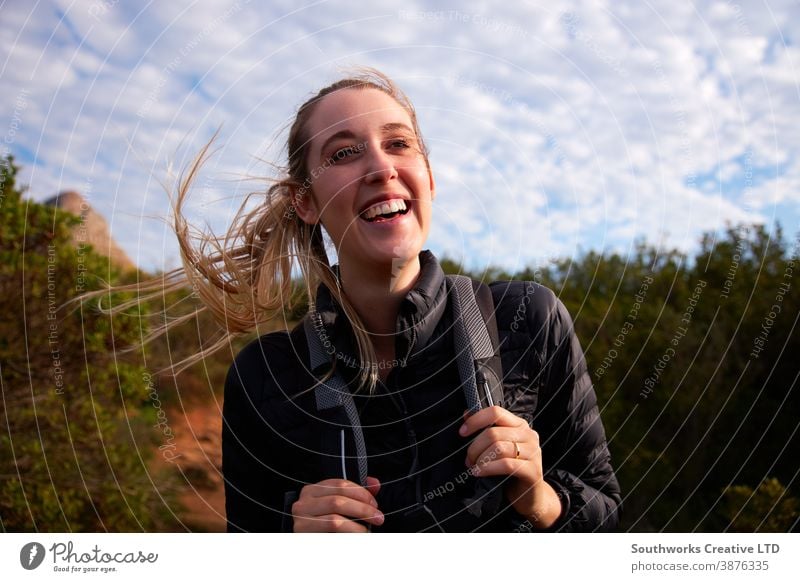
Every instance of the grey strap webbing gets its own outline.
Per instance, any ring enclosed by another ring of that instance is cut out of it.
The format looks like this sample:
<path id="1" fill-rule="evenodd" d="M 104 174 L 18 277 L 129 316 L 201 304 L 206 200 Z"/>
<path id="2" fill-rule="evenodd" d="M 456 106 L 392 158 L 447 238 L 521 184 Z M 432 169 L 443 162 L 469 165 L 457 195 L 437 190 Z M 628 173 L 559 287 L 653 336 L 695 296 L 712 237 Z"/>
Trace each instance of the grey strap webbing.
<path id="1" fill-rule="evenodd" d="M 487 360 L 494 356 L 494 351 L 487 327 L 476 300 L 472 280 L 468 277 L 461 275 L 452 275 L 447 277 L 453 299 L 454 320 L 453 324 L 454 338 L 459 374 L 469 410 L 474 413 L 481 408 L 481 398 L 476 379 L 476 360 Z M 487 390 L 486 395 L 490 405 L 493 404 L 491 393 Z"/>
<path id="2" fill-rule="evenodd" d="M 316 405 L 318 410 L 326 410 L 340 406 L 344 409 L 353 432 L 357 458 L 360 484 L 365 487 L 368 473 L 366 445 L 357 409 L 352 395 L 340 374 L 336 373 L 320 384 L 315 389 Z M 318 313 L 312 311 L 304 320 L 304 327 L 309 349 L 311 369 L 315 376 L 319 377 L 323 376 L 331 365 L 331 357 L 326 351 L 316 329 L 322 329 L 322 323 Z"/>
<path id="3" fill-rule="evenodd" d="M 472 280 L 467 276 L 453 275 L 446 277 L 453 297 L 454 337 L 459 373 L 469 410 L 474 413 L 483 407 L 502 403 L 502 381 L 487 363 L 495 355 L 487 324 L 478 305 Z M 485 477 L 477 480 L 473 494 L 462 501 L 469 513 L 477 518 L 482 517 L 484 513 L 492 515 L 498 510 L 502 496 L 502 479 L 497 477 Z M 498 398 L 492 398 L 493 391 Z"/>

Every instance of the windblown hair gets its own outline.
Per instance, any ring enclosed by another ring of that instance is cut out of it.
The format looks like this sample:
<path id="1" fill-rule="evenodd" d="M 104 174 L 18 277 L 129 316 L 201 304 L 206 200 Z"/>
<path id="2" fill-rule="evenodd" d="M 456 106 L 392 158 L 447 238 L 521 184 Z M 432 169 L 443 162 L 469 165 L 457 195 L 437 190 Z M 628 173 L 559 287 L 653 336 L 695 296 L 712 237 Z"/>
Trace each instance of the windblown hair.
<path id="1" fill-rule="evenodd" d="M 313 308 L 318 283 L 323 283 L 342 307 L 353 328 L 361 362 L 360 387 L 371 391 L 377 380 L 377 367 L 374 349 L 358 315 L 342 289 L 328 258 L 320 224 L 310 225 L 302 221 L 295 209 L 295 202 L 310 194 L 312 189 L 307 160 L 311 138 L 308 132 L 308 122 L 319 102 L 334 91 L 376 89 L 392 97 L 408 112 L 424 159 L 428 162 L 428 153 L 418 126 L 415 110 L 406 95 L 384 74 L 374 69 L 365 68 L 356 70 L 354 75 L 336 82 L 322 89 L 300 107 L 290 128 L 287 143 L 288 164 L 267 190 L 264 202 L 252 210 L 251 197 L 264 197 L 264 191 L 250 193 L 243 202 L 226 234 L 221 237 L 208 233 L 194 233 L 183 213 L 183 207 L 200 169 L 212 154 L 213 138 L 206 144 L 177 181 L 173 205 L 173 225 L 179 244 L 182 266 L 151 280 L 94 292 L 83 296 L 81 300 L 107 296 L 110 291 L 135 291 L 137 298 L 114 306 L 106 311 L 117 313 L 143 302 L 162 297 L 166 293 L 191 287 L 202 304 L 196 312 L 170 320 L 166 318 L 143 340 L 143 344 L 196 317 L 199 312 L 209 310 L 220 327 L 219 333 L 198 352 L 173 364 L 166 370 L 175 374 L 229 344 L 236 337 L 249 334 L 272 320 L 283 319 L 287 310 L 292 308 L 292 274 L 297 266 L 303 277 L 309 305 Z"/>

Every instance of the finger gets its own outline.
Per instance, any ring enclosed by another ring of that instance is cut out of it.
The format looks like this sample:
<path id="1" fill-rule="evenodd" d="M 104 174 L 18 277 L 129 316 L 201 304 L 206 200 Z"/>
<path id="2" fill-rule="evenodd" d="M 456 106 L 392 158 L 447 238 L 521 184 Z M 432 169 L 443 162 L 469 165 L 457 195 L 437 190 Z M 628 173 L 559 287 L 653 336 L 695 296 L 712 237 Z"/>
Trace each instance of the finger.
<path id="1" fill-rule="evenodd" d="M 500 447 L 493 456 L 498 457 L 503 456 L 516 457 L 516 448 L 513 443 L 519 443 L 520 447 L 530 451 L 535 450 L 539 445 L 538 434 L 526 425 L 524 428 L 518 427 L 493 426 L 482 430 L 474 439 L 467 450 L 466 465 L 470 466 L 476 463 L 481 455 L 491 454 L 493 447 Z"/>
<path id="2" fill-rule="evenodd" d="M 472 475 L 476 477 L 498 477 L 502 476 L 515 477 L 521 477 L 532 472 L 528 464 L 518 460 L 505 458 L 492 461 L 483 465 L 477 465 L 471 469 Z"/>
<path id="3" fill-rule="evenodd" d="M 542 465 L 541 450 L 538 443 L 538 435 L 534 432 L 535 439 L 533 441 L 499 442 L 492 443 L 490 448 L 482 452 L 475 463 L 469 466 L 472 475 L 478 477 L 497 475 L 505 475 L 514 476 L 534 481 L 542 478 Z"/>
<path id="4" fill-rule="evenodd" d="M 299 519 L 295 519 L 294 531 L 300 533 L 320 532 L 343 533 L 365 533 L 368 531 L 365 526 L 344 516 L 332 514 L 315 517 L 306 517 Z"/>
<path id="5" fill-rule="evenodd" d="M 381 525 L 384 520 L 383 514 L 374 506 L 345 496 L 335 495 L 336 496 L 314 497 L 299 499 L 292 505 L 292 512 L 294 516 L 315 518 L 325 515 L 339 515 L 351 519 L 360 519 L 375 525 Z"/>
<path id="6" fill-rule="evenodd" d="M 492 406 L 480 410 L 466 418 L 459 430 L 460 436 L 468 436 L 482 429 L 492 425 L 514 427 L 523 425 L 527 426 L 527 422 L 520 417 L 499 406 Z"/>
<path id="7" fill-rule="evenodd" d="M 330 496 L 328 497 L 318 498 L 315 506 L 315 510 L 311 512 L 313 515 L 336 514 L 353 519 L 360 519 L 375 525 L 381 525 L 384 521 L 384 516 L 375 506 L 358 501 L 348 497 L 340 496 Z"/>
<path id="8" fill-rule="evenodd" d="M 332 496 L 344 496 L 377 507 L 377 502 L 372 493 L 365 488 L 358 484 L 348 480 L 338 479 L 329 479 L 314 484 L 308 485 L 301 490 L 300 497 L 307 496 L 318 498 Z"/>
<path id="9" fill-rule="evenodd" d="M 490 427 L 483 430 L 477 435 L 467 449 L 467 452 L 465 461 L 468 466 L 472 466 L 481 458 L 487 456 L 493 459 L 499 457 L 499 451 L 495 448 L 500 443 L 505 441 L 512 442 L 519 437 L 513 430 L 506 427 Z"/>
<path id="10" fill-rule="evenodd" d="M 379 491 L 381 486 L 380 482 L 377 478 L 368 476 L 366 480 L 368 485 L 366 487 L 373 497 L 376 497 Z"/>
<path id="11" fill-rule="evenodd" d="M 519 447 L 520 454 L 519 459 L 523 459 L 523 445 L 519 443 L 515 446 L 515 442 L 510 440 L 500 440 L 492 442 L 485 448 L 478 448 L 473 451 L 468 450 L 468 454 L 465 462 L 468 467 L 481 466 L 493 461 L 504 458 L 517 459 L 516 455 L 517 447 Z"/>
<path id="12" fill-rule="evenodd" d="M 476 477 L 499 476 L 515 476 L 519 477 L 523 474 L 529 475 L 533 473 L 533 468 L 530 462 L 525 460 L 505 457 L 501 457 L 485 463 L 479 463 L 471 468 L 472 475 Z"/>

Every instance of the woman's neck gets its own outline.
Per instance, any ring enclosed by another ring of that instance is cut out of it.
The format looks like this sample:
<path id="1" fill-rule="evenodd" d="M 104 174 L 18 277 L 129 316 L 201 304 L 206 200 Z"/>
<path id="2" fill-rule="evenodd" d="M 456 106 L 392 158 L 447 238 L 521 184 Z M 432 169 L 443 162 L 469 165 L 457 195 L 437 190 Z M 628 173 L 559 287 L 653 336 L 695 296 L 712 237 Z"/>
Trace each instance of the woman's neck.
<path id="1" fill-rule="evenodd" d="M 388 357 L 393 357 L 394 341 L 398 311 L 403 300 L 416 283 L 421 270 L 419 257 L 417 256 L 405 263 L 390 265 L 380 268 L 368 265 L 355 265 L 342 261 L 340 265 L 340 276 L 343 289 L 373 341 L 374 346 L 379 355 L 391 353 Z"/>

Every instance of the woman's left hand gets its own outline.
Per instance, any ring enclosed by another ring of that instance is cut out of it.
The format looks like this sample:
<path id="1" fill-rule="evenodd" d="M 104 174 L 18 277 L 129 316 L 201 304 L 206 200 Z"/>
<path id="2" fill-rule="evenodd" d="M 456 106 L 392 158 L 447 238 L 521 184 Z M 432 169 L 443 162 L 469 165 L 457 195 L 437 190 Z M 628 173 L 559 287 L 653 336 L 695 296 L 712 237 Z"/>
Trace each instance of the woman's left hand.
<path id="1" fill-rule="evenodd" d="M 554 489 L 543 479 L 542 459 L 538 433 L 532 429 L 524 419 L 498 406 L 492 406 L 465 417 L 465 421 L 458 433 L 465 438 L 479 432 L 467 450 L 466 464 L 476 477 L 497 476 L 507 475 L 512 476 L 505 488 L 506 497 L 514 509 L 528 520 L 534 528 L 543 529 L 552 525 L 559 517 L 562 509 L 560 500 Z"/>

